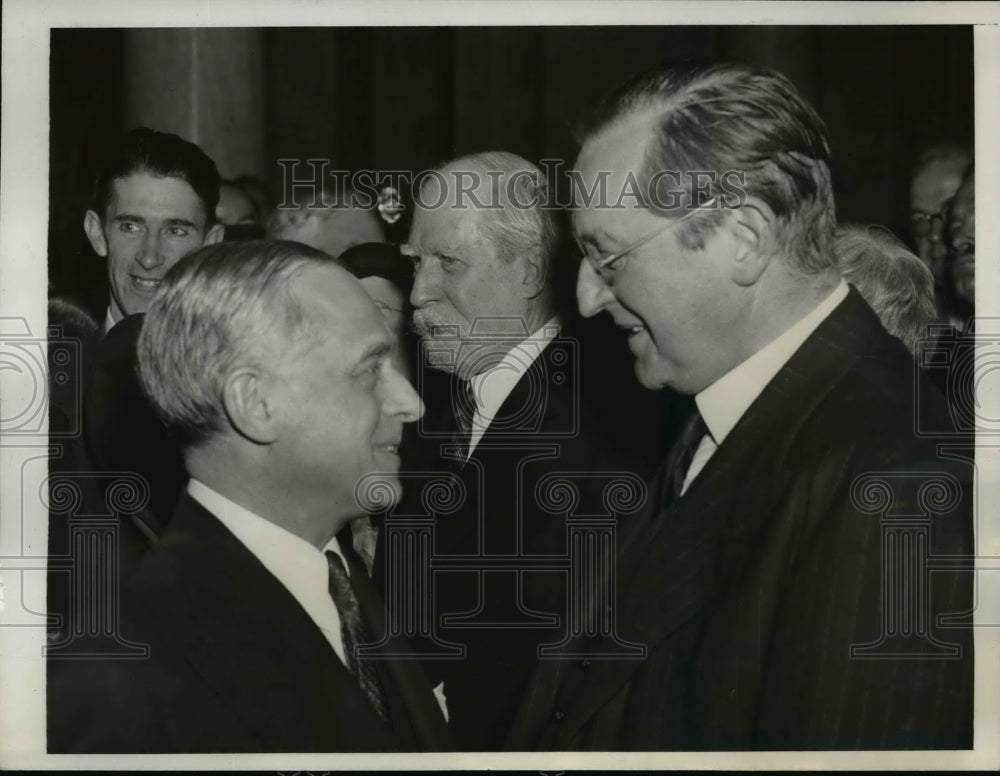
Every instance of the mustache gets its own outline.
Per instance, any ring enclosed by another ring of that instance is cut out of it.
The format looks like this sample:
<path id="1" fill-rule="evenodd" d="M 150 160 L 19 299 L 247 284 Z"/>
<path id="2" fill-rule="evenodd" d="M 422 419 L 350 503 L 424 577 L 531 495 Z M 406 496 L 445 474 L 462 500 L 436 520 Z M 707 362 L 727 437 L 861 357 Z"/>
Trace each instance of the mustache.
<path id="1" fill-rule="evenodd" d="M 432 325 L 425 321 L 423 316 L 417 311 L 414 314 L 408 323 L 408 326 L 411 332 L 419 336 L 427 336 L 431 334 L 432 330 Z"/>

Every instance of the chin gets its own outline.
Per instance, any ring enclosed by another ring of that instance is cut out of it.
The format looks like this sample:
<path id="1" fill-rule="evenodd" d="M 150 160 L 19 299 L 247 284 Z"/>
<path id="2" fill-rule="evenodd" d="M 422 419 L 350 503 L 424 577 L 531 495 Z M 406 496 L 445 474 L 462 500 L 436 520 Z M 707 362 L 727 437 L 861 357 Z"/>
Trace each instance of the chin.
<path id="1" fill-rule="evenodd" d="M 672 383 L 670 377 L 661 365 L 657 364 L 652 364 L 643 359 L 636 359 L 634 366 L 634 372 L 639 383 L 645 388 L 649 390 L 659 390 L 665 387 L 675 387 Z"/>

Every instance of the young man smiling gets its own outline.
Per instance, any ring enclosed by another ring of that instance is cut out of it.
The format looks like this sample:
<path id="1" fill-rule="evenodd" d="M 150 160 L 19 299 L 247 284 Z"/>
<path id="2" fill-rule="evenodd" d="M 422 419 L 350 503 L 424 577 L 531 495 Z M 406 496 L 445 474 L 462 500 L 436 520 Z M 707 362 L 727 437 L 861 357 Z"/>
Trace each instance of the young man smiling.
<path id="1" fill-rule="evenodd" d="M 86 212 L 84 227 L 94 251 L 108 260 L 109 304 L 104 325 L 105 332 L 127 315 L 145 312 L 165 274 L 179 259 L 203 245 L 222 240 L 224 226 L 215 222 L 215 211 L 219 198 L 220 180 L 216 165 L 199 147 L 175 135 L 138 127 L 126 133 L 102 164 L 95 181 L 93 207 Z"/>

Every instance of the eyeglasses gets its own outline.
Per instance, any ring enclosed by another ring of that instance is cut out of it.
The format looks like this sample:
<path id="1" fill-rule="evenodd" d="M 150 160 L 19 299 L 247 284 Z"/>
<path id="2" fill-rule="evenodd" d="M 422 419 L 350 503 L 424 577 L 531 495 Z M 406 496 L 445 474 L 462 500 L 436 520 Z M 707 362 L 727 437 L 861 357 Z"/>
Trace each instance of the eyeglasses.
<path id="1" fill-rule="evenodd" d="M 613 265 L 630 253 L 678 225 L 699 211 L 712 209 L 717 199 L 713 197 L 700 206 L 691 209 L 681 217 L 669 221 L 664 225 L 647 234 L 616 253 L 604 257 L 590 256 L 577 241 L 577 244 L 583 257 L 590 265 L 594 271 L 605 283 L 609 283 L 613 277 L 614 273 Z"/>
<path id="2" fill-rule="evenodd" d="M 924 237 L 930 235 L 935 236 L 939 236 L 944 224 L 945 217 L 943 212 L 930 214 L 917 211 L 910 213 L 912 232 L 915 237 Z"/>

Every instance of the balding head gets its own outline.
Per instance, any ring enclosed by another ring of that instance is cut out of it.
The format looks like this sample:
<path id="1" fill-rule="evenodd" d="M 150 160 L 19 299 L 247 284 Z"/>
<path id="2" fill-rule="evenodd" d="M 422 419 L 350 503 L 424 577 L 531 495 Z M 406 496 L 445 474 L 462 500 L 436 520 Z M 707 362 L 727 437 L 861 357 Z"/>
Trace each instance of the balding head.
<path id="1" fill-rule="evenodd" d="M 272 215 L 267 226 L 267 236 L 272 239 L 296 241 L 321 251 L 334 258 L 339 258 L 343 252 L 354 246 L 369 243 L 386 241 L 382 223 L 372 208 L 363 206 L 364 202 L 359 194 L 348 188 L 345 192 L 325 189 L 317 194 L 307 191 L 293 191 L 294 207 L 277 209 Z"/>

